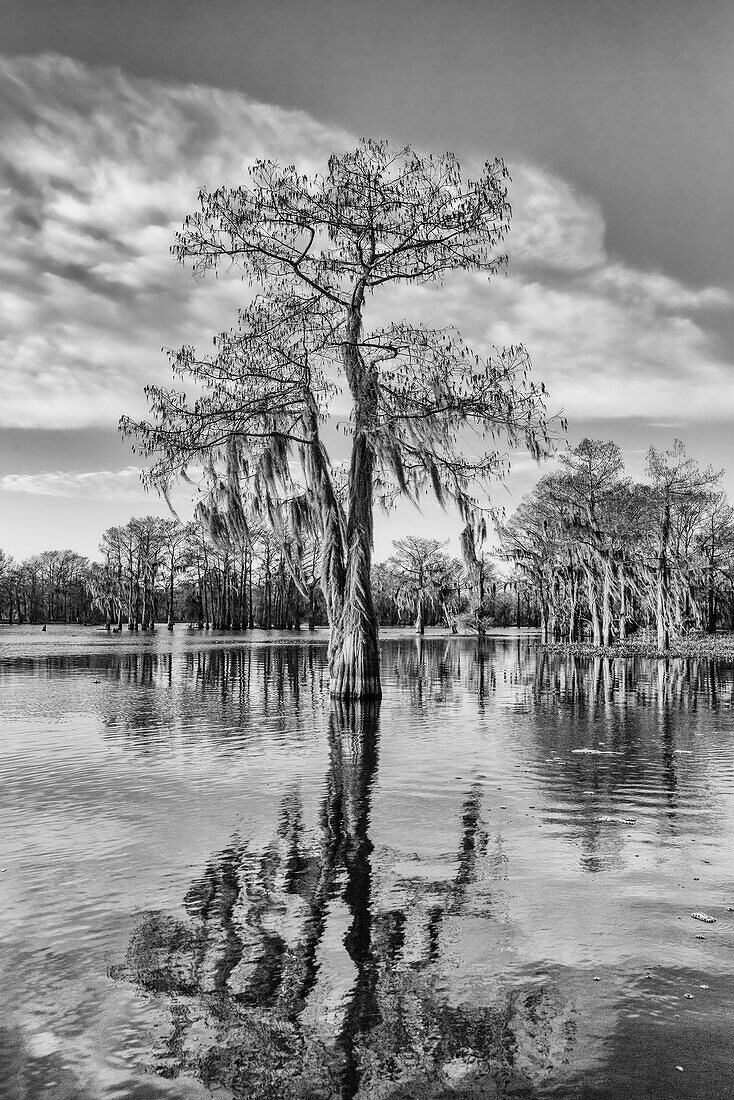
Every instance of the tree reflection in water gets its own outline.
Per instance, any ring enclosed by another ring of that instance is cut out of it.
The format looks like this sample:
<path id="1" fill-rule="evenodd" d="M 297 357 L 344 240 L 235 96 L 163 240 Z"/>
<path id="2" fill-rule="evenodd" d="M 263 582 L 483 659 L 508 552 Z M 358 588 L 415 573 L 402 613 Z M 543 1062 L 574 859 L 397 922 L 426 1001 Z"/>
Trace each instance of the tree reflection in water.
<path id="1" fill-rule="evenodd" d="M 125 964 L 113 969 L 113 976 L 134 981 L 162 998 L 171 1024 L 152 1065 L 162 1076 L 195 1075 L 211 1088 L 224 1086 L 235 1098 L 320 1098 L 477 1097 L 514 1095 L 542 1079 L 570 1051 L 574 1032 L 571 1011 L 549 984 L 522 992 L 499 989 L 492 1005 L 452 1004 L 445 991 L 442 954 L 445 918 L 461 919 L 487 838 L 481 819 L 482 786 L 473 783 L 463 806 L 454 879 L 423 892 L 415 881 L 400 884 L 401 908 L 379 905 L 373 872 L 370 811 L 379 753 L 379 704 L 347 704 L 335 701 L 328 720 L 329 760 L 317 842 L 310 843 L 305 831 L 299 788 L 293 785 L 282 798 L 277 835 L 259 854 L 238 841 L 214 858 L 186 895 L 187 922 L 162 913 L 148 914 L 133 935 Z"/>
<path id="2" fill-rule="evenodd" d="M 551 979 L 528 976 L 509 988 L 466 967 L 457 979 L 457 953 L 490 952 L 499 928 L 509 927 L 506 884 L 510 846 L 485 824 L 494 807 L 481 774 L 469 774 L 455 825 L 452 877 L 412 874 L 409 856 L 381 848 L 375 853 L 371 809 L 379 759 L 380 715 L 375 706 L 335 703 L 327 718 L 329 760 L 317 829 L 309 831 L 298 781 L 283 792 L 273 841 L 258 849 L 239 839 L 213 859 L 185 896 L 186 922 L 162 913 L 148 915 L 133 936 L 126 964 L 115 972 L 160 995 L 171 1025 L 153 1064 L 163 1075 L 191 1074 L 238 1097 L 420 1098 L 538 1095 L 575 1048 L 574 1010 Z M 414 717 L 427 730 L 454 713 L 481 724 L 477 736 L 496 746 L 498 714 L 522 715 L 512 746 L 515 790 L 543 798 L 566 843 L 579 846 L 585 873 L 624 868 L 630 798 L 661 806 L 650 841 L 665 849 L 696 802 L 701 836 L 715 827 L 715 814 L 704 798 L 705 764 L 686 755 L 682 782 L 680 751 L 687 752 L 702 714 L 731 692 L 731 676 L 704 662 L 636 662 L 560 657 L 523 645 L 410 641 L 391 642 L 385 653 L 401 703 L 400 722 Z M 191 654 L 184 670 L 210 716 L 207 730 L 229 725 L 257 738 L 257 718 L 287 719 L 300 737 L 323 712 L 321 655 L 284 649 L 270 652 Z M 147 686 L 150 669 L 132 670 Z M 136 712 L 125 719 L 133 730 Z"/>

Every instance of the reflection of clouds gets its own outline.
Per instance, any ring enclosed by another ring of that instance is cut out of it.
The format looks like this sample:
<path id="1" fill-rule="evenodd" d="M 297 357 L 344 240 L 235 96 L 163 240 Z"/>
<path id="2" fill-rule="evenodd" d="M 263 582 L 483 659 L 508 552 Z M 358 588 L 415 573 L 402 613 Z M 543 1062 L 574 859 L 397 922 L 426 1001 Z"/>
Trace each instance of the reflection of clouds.
<path id="1" fill-rule="evenodd" d="M 47 1095 L 50 1088 L 54 1088 L 58 1095 L 73 1096 L 79 1100 L 92 1100 L 95 1094 L 68 1063 L 68 1053 L 65 1048 L 67 1039 L 48 1030 L 41 1031 L 31 1026 L 26 1030 L 0 1026 L 0 1065 L 2 1076 L 0 1083 L 0 1095 L 10 1099 L 31 1096 L 33 1088 L 43 1088 Z"/>

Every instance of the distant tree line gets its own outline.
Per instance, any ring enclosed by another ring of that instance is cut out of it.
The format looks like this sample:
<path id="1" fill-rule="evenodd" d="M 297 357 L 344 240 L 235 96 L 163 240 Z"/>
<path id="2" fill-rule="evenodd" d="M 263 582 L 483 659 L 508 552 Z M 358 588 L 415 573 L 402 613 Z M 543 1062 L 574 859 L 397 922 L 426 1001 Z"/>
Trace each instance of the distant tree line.
<path id="1" fill-rule="evenodd" d="M 88 559 L 71 550 L 49 550 L 17 563 L 0 549 L 0 621 L 21 623 L 53 621 L 68 622 L 89 622 L 91 614 L 88 586 L 90 564 Z"/>
<path id="2" fill-rule="evenodd" d="M 662 650 L 691 630 L 734 629 L 734 513 L 721 489 L 721 472 L 700 468 L 678 440 L 668 452 L 649 448 L 645 482 L 627 478 L 617 443 L 584 439 L 575 449 L 560 455 L 560 470 L 543 476 L 510 517 L 497 525 L 498 550 L 488 553 L 486 530 L 462 539 L 463 562 L 447 553 L 445 542 L 413 536 L 394 541 L 392 555 L 371 567 L 371 584 L 377 617 L 382 626 L 412 625 L 418 633 L 439 624 L 453 631 L 511 625 L 539 627 L 543 639 L 611 646 L 644 629 Z M 277 523 L 249 515 L 239 539 L 229 525 L 224 533 L 217 528 L 217 509 L 200 508 L 196 523 L 142 516 L 103 532 L 99 561 L 92 562 L 71 550 L 47 551 L 17 563 L 0 551 L 0 621 L 11 623 L 102 623 L 111 631 L 154 629 L 156 623 L 186 622 L 199 627 L 226 630 L 315 627 L 329 624 L 321 572 L 328 560 L 316 537 L 300 535 L 294 525 L 289 539 L 273 530 Z"/>
<path id="3" fill-rule="evenodd" d="M 222 550 L 213 543 L 199 523 L 186 523 L 149 516 L 131 519 L 127 524 L 105 530 L 100 546 L 101 560 L 93 562 L 71 551 L 48 551 L 18 563 L 0 551 L 0 620 L 12 624 L 56 622 L 105 624 L 111 631 L 155 629 L 156 623 L 165 622 L 171 630 L 176 620 L 218 629 L 236 629 L 257 626 L 297 627 L 303 616 L 312 626 L 324 616 L 316 586 L 312 587 L 311 600 L 302 596 L 267 531 L 239 550 Z"/>
<path id="4" fill-rule="evenodd" d="M 511 585 L 524 596 L 530 617 L 540 626 L 544 640 L 589 641 L 601 647 L 624 641 L 635 631 L 646 628 L 660 651 L 693 629 L 714 633 L 719 626 L 734 628 L 734 513 L 720 487 L 722 472 L 700 468 L 678 440 L 668 452 L 649 447 L 645 482 L 639 484 L 626 476 L 618 444 L 585 439 L 573 450 L 560 456 L 560 470 L 542 477 L 498 532 L 503 558 L 512 566 Z"/>
<path id="5" fill-rule="evenodd" d="M 302 623 L 312 629 L 329 621 L 320 583 L 321 554 L 313 541 L 289 553 L 267 526 L 249 526 L 249 539 L 239 545 L 216 543 L 203 523 L 187 523 L 147 516 L 105 530 L 100 545 L 101 560 L 92 562 L 73 551 L 47 551 L 18 564 L 0 551 L 0 621 L 18 625 L 53 622 L 105 625 L 110 632 L 151 630 L 164 621 L 171 630 L 176 622 L 186 622 L 199 627 L 226 630 L 261 628 L 299 629 Z M 458 559 L 450 557 L 438 540 L 409 537 L 394 543 L 394 555 L 373 567 L 373 580 L 381 623 L 389 625 L 413 624 L 418 632 L 440 623 L 456 630 L 460 617 L 487 618 L 490 604 L 479 610 L 472 576 Z"/>

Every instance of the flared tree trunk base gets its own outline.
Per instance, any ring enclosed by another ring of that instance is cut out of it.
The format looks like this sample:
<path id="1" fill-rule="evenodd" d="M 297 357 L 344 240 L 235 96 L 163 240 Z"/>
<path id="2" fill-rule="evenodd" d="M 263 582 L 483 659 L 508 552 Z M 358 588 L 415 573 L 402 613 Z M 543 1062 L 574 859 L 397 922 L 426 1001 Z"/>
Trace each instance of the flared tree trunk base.
<path id="1" fill-rule="evenodd" d="M 344 700 L 357 699 L 379 700 L 382 695 L 379 654 L 376 625 L 359 623 L 342 630 L 337 626 L 333 631 L 330 649 L 330 696 Z"/>

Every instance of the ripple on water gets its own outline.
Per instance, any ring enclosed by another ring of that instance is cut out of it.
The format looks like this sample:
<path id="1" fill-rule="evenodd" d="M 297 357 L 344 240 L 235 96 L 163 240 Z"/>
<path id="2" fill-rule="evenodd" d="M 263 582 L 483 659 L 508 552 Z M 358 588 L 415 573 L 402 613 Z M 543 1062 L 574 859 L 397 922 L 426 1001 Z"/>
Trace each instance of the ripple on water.
<path id="1" fill-rule="evenodd" d="M 4 719 L 0 737 L 0 914 L 7 951 L 1 970 L 0 1098 L 37 1094 L 94 1098 L 208 1095 L 200 1080 L 257 1098 L 277 1048 L 285 1096 L 299 1073 L 312 1095 L 378 1096 L 386 1079 L 405 1095 L 425 1095 L 428 1080 L 470 1093 L 489 1079 L 497 1095 L 629 1097 L 644 1079 L 649 1097 L 728 1095 L 734 1061 L 731 980 L 734 939 L 729 859 L 734 830 L 734 718 L 719 700 L 731 692 L 732 669 L 721 665 L 714 680 L 681 661 L 662 676 L 656 662 L 600 663 L 538 654 L 526 640 L 384 640 L 385 697 L 379 712 L 328 706 L 324 639 L 214 638 L 185 630 L 146 638 L 113 638 L 83 630 L 38 637 L 0 632 L 0 674 Z M 213 994 L 234 1037 L 251 1036 L 249 1079 L 235 1050 L 216 1047 Z M 696 1050 L 696 1078 L 668 1066 L 691 1061 Z M 694 910 L 717 917 L 710 927 L 690 919 Z M 717 1046 L 701 1043 L 707 1027 L 716 1032 Z"/>

